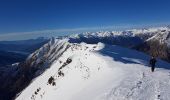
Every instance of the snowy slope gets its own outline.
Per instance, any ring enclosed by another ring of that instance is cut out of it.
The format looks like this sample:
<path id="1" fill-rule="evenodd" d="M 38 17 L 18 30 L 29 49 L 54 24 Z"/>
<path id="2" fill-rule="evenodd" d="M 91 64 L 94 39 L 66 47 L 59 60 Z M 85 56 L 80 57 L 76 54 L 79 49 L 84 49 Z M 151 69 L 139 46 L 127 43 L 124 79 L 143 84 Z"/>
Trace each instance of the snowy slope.
<path id="1" fill-rule="evenodd" d="M 142 53 L 132 50 L 113 45 L 107 45 L 100 43 L 96 44 L 92 44 L 80 43 L 82 44 L 74 43 L 70 43 L 65 40 L 66 43 L 62 46 L 69 45 L 69 48 L 64 51 L 61 56 L 57 59 L 53 61 L 53 63 L 50 68 L 45 71 L 42 75 L 34 79 L 30 85 L 24 90 L 21 93 L 15 100 L 169 100 L 170 96 L 170 73 L 169 69 L 170 64 L 159 60 L 157 66 L 158 67 L 154 73 L 151 73 L 147 63 L 149 58 L 148 56 Z M 53 84 L 49 84 L 49 79 L 51 76 L 54 77 Z"/>

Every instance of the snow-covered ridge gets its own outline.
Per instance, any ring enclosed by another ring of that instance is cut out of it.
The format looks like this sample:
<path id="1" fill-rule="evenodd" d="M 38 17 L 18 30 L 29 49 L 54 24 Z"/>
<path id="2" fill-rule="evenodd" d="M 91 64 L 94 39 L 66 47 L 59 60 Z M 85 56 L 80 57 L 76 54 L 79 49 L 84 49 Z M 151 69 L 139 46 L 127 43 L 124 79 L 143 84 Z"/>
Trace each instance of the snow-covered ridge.
<path id="1" fill-rule="evenodd" d="M 58 60 L 54 61 L 54 62 L 50 68 L 45 73 L 44 72 L 42 76 L 44 76 L 44 73 L 46 78 L 41 81 L 39 79 L 38 83 L 34 84 L 37 85 L 43 83 L 42 85 L 46 85 L 50 87 L 52 86 L 49 83 L 48 85 L 48 81 L 51 75 L 52 76 L 54 77 L 56 81 L 59 80 L 65 76 L 69 77 L 71 78 L 69 74 L 73 74 L 75 79 L 77 78 L 78 79 L 76 82 L 84 80 L 84 81 L 88 79 L 88 78 L 94 76 L 92 77 L 96 78 L 96 75 L 95 74 L 105 66 L 105 65 L 104 61 L 102 65 L 101 61 L 102 62 L 100 59 L 98 61 L 97 57 L 93 56 L 91 56 L 90 52 L 92 52 L 100 50 L 103 48 L 104 48 L 104 44 L 100 43 L 99 43 L 96 45 L 90 45 L 83 43 L 79 44 L 73 43 L 75 44 L 69 44 L 70 46 L 63 54 Z M 69 66 L 70 65 L 65 63 L 69 60 L 67 59 L 71 59 L 72 63 L 74 63 L 74 67 L 73 65 L 69 67 Z M 36 98 L 36 95 L 32 94 L 30 94 L 30 99 L 28 96 L 28 100 Z M 75 83 L 73 80 L 73 83 L 69 82 L 69 81 L 66 83 L 73 84 L 74 82 L 75 86 L 77 84 L 78 86 L 78 83 Z M 92 64 L 90 65 L 95 67 L 88 67 L 88 64 Z M 96 65 L 95 66 L 95 62 L 100 62 Z M 41 89 L 45 86 L 43 86 L 39 88 Z M 26 98 L 25 95 L 22 99 Z M 91 62 L 91 60 L 94 60 L 94 62 Z M 47 72 L 49 72 L 47 76 L 46 75 Z M 86 59 L 89 57 L 91 59 Z M 66 41 L 65 41 L 66 43 L 68 42 Z M 57 81 L 56 84 L 57 86 Z M 86 84 L 87 85 L 88 81 Z M 66 86 L 67 87 L 70 85 Z M 50 69 L 50 73 L 49 71 Z M 38 87 L 37 89 L 39 89 Z M 79 89 L 81 89 L 80 87 Z M 43 96 L 39 96 L 41 97 Z M 66 98 L 68 98 L 67 96 Z M 43 98 L 39 98 L 41 99 Z M 105 73 L 106 75 L 106 72 Z"/>
<path id="2" fill-rule="evenodd" d="M 25 65 L 30 68 L 30 72 L 34 74 L 33 77 L 37 76 L 27 88 L 21 92 L 21 94 L 15 99 L 18 100 L 70 100 L 108 100 L 112 99 L 119 100 L 137 100 L 141 99 L 148 100 L 159 99 L 168 100 L 169 96 L 169 88 L 170 84 L 169 79 L 169 64 L 163 61 L 159 60 L 157 66 L 158 70 L 153 76 L 150 72 L 150 68 L 148 68 L 148 61 L 149 57 L 142 53 L 125 48 L 120 47 L 112 44 L 117 43 L 121 45 L 121 43 L 124 44 L 133 45 L 138 42 L 141 43 L 145 41 L 150 41 L 154 39 L 162 39 L 167 40 L 168 35 L 165 33 L 169 34 L 169 28 L 156 28 L 151 29 L 131 30 L 119 32 L 101 32 L 91 33 L 89 32 L 68 37 L 59 39 L 52 38 L 50 42 L 46 44 L 27 58 Z M 154 87 L 149 85 L 154 84 Z M 88 44 L 89 41 L 92 44 Z M 147 92 L 143 92 L 145 89 Z M 165 91 L 167 92 L 160 92 Z"/>
<path id="3" fill-rule="evenodd" d="M 34 69 L 36 73 L 32 76 L 36 76 L 39 75 L 45 71 L 43 70 L 45 70 L 50 67 L 53 62 L 54 64 L 54 61 L 58 59 L 62 54 L 63 53 L 68 49 L 70 45 L 69 46 L 68 39 L 58 39 L 52 38 L 49 42 L 39 49 L 37 50 L 29 56 L 25 62 L 25 65 L 23 66 L 29 66 L 29 67 L 31 70 Z"/>
<path id="4" fill-rule="evenodd" d="M 149 57 L 142 53 L 125 48 L 117 46 L 100 43 L 95 44 L 77 43 L 69 43 L 67 39 L 59 40 L 55 39 L 50 42 L 42 47 L 40 50 L 38 50 L 27 59 L 38 58 L 31 64 L 36 67 L 39 62 L 40 58 L 42 59 L 46 58 L 45 62 L 47 61 L 52 63 L 44 73 L 33 80 L 31 84 L 25 89 L 21 93 L 15 100 L 112 100 L 110 99 L 119 100 L 141 100 L 139 99 L 150 100 L 158 99 L 168 100 L 170 91 L 169 72 L 169 64 L 160 60 L 158 62 L 156 72 L 152 73 L 151 74 L 149 66 L 147 68 L 147 64 Z M 40 66 L 43 68 L 47 63 L 43 63 L 44 66 Z"/>

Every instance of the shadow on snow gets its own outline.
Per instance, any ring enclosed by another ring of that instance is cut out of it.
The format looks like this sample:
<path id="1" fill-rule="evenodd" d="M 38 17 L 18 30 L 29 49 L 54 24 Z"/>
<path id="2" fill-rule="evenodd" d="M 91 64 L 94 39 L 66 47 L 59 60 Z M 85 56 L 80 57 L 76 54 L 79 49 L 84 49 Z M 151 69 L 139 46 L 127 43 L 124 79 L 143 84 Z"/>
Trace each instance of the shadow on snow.
<path id="1" fill-rule="evenodd" d="M 112 57 L 114 61 L 118 61 L 126 64 L 139 64 L 149 67 L 149 62 L 150 56 L 147 55 L 141 52 L 134 50 L 126 48 L 120 47 L 121 46 L 112 45 L 112 46 L 105 44 L 105 47 L 101 50 L 99 51 L 102 55 Z M 164 61 L 158 59 L 156 65 L 157 68 L 161 68 L 168 69 L 170 70 L 170 64 Z"/>

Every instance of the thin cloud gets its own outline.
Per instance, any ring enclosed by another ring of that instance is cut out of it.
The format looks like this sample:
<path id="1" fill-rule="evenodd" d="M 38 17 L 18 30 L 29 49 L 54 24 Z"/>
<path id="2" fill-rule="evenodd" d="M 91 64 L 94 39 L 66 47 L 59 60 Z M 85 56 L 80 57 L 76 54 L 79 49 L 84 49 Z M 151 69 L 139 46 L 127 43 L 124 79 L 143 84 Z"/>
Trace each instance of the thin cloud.
<path id="1" fill-rule="evenodd" d="M 70 32 L 88 31 L 98 30 L 113 29 L 128 28 L 130 27 L 128 26 L 108 26 L 104 27 L 106 26 L 102 26 L 100 27 L 93 27 L 87 28 L 89 27 L 80 28 L 66 29 L 61 29 L 47 30 L 38 31 L 26 32 L 18 32 L 10 33 L 0 34 L 0 36 L 11 36 L 25 34 L 23 35 L 34 34 L 49 33 L 51 32 L 55 33 Z"/>
<path id="2" fill-rule="evenodd" d="M 126 23 L 126 25 L 122 25 L 108 26 L 91 27 L 78 28 L 68 29 L 62 29 L 46 30 L 39 31 L 25 32 L 20 32 L 10 33 L 0 34 L 0 41 L 7 40 L 17 40 L 28 39 L 40 37 L 50 37 L 55 36 L 68 35 L 74 33 L 88 32 L 99 31 L 107 31 L 120 30 L 124 30 L 134 28 L 148 26 L 149 25 L 127 25 Z M 150 25 L 149 26 L 153 26 L 155 25 Z"/>

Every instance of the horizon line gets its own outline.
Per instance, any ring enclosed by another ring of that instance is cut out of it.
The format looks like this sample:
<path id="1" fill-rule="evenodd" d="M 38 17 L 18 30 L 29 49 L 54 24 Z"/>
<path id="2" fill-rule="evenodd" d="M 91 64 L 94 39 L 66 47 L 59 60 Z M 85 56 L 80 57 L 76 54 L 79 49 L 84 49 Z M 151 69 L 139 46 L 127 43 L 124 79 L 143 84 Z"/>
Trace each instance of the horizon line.
<path id="1" fill-rule="evenodd" d="M 16 39 L 17 41 L 18 40 L 22 40 L 18 38 L 16 36 L 21 36 L 19 37 L 26 35 L 24 36 L 29 35 L 27 36 L 31 35 L 38 35 L 38 37 L 49 37 L 44 35 L 47 35 L 47 33 L 52 35 L 61 36 L 65 35 L 65 36 L 75 33 L 91 32 L 104 31 L 124 31 L 132 29 L 138 29 L 159 27 L 165 27 L 170 25 L 170 24 L 160 23 L 158 24 L 154 24 L 150 25 L 144 24 L 146 25 L 134 25 L 128 24 L 120 25 L 104 26 L 88 27 L 72 28 L 55 29 L 40 30 L 36 31 L 24 32 L 16 32 L 6 33 L 0 34 L 0 41 L 8 40 L 9 37 L 13 37 L 13 36 L 17 38 Z M 14 39 L 12 38 L 12 40 L 15 40 L 15 39 Z M 31 40 L 31 36 L 30 37 Z"/>

